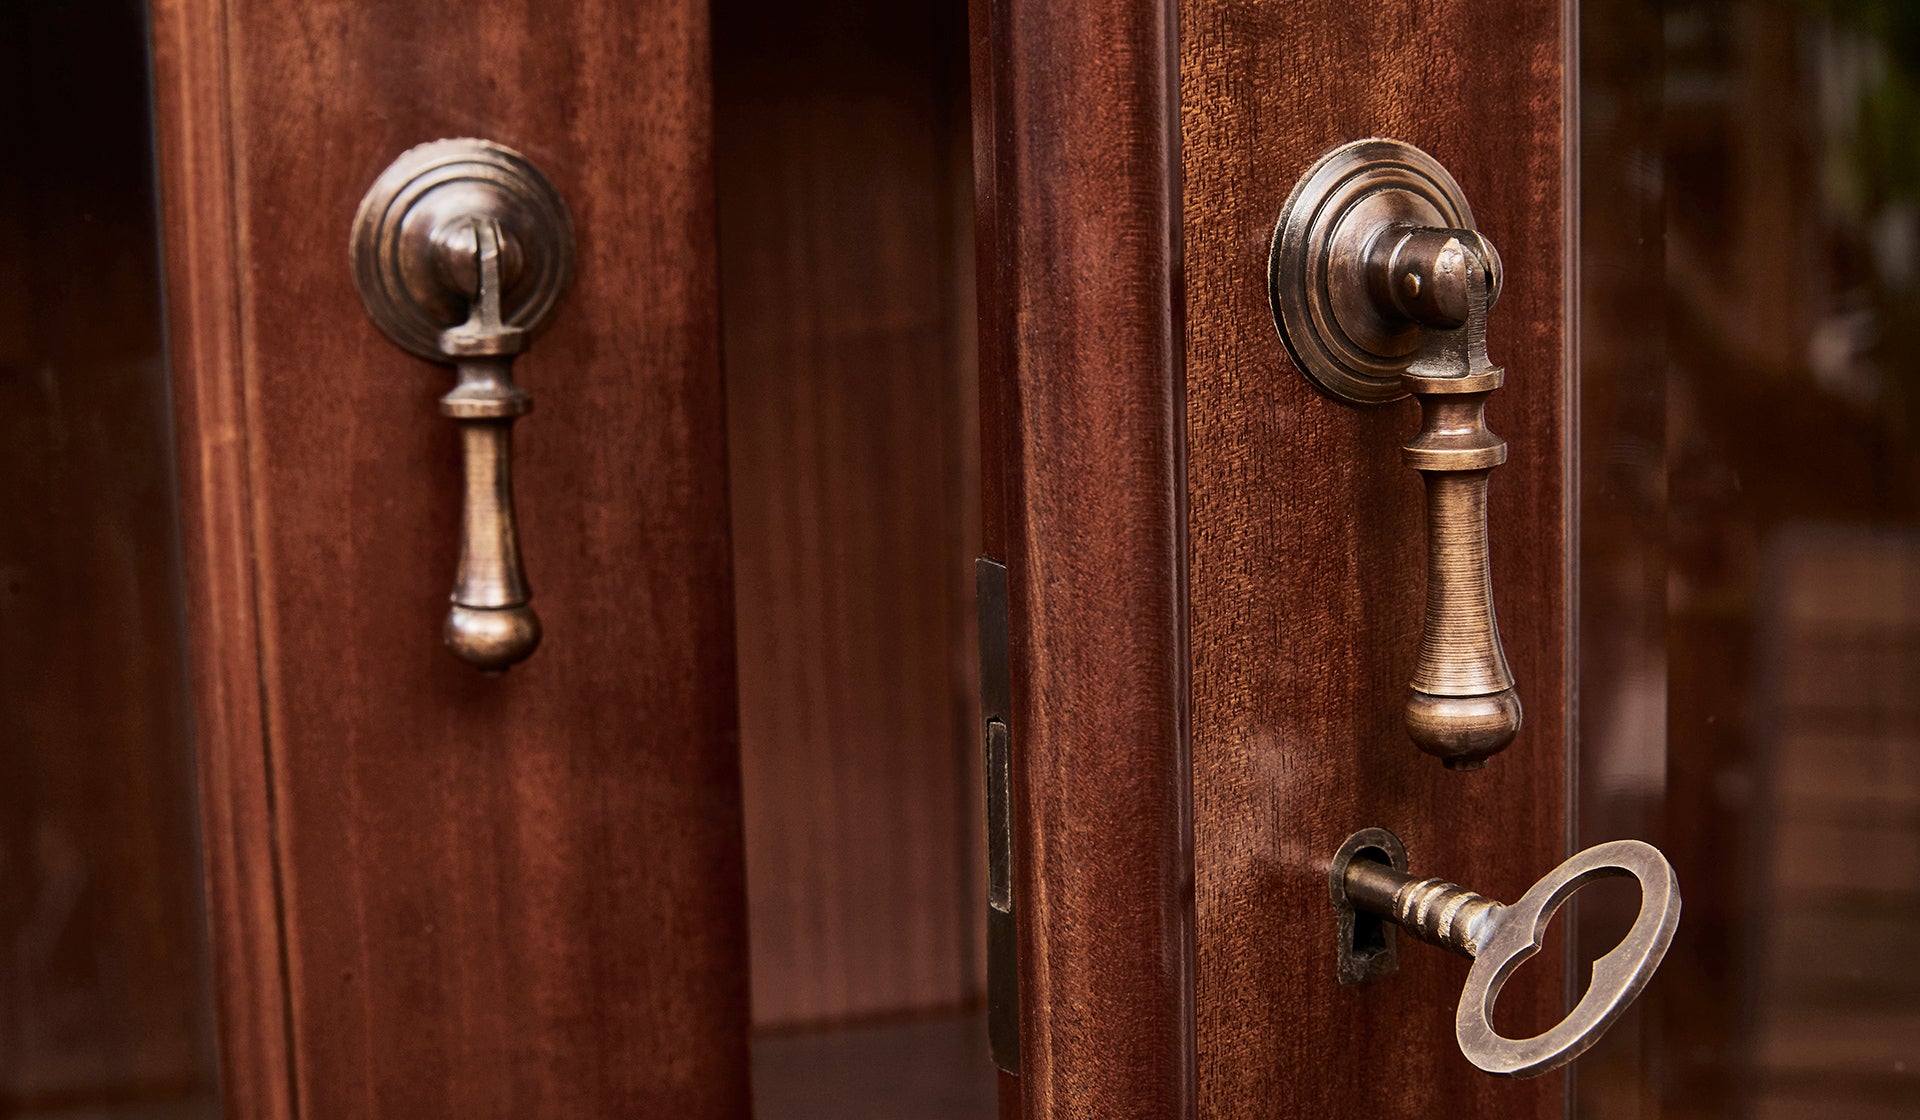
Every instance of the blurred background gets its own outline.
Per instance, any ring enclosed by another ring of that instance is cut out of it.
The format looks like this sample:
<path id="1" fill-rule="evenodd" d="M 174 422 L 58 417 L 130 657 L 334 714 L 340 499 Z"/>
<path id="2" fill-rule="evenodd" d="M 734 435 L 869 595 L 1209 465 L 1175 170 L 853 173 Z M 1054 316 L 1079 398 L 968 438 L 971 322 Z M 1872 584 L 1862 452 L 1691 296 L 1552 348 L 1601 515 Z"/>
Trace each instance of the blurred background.
<path id="1" fill-rule="evenodd" d="M 216 1112 L 211 983 L 203 931 L 168 370 L 164 357 L 144 2 L 90 0 L 74 4 L 0 3 L 0 102 L 8 106 L 7 151 L 0 159 L 0 609 L 0 939 L 0 1116 L 188 1119 Z"/>
<path id="2" fill-rule="evenodd" d="M 1866 1120 L 1920 1116 L 1920 350 L 1920 6 L 1902 0 L 1589 0 L 1581 5 L 1579 842 L 1644 835 L 1671 855 L 1687 891 L 1679 938 L 1647 1000 L 1578 1066 L 1579 1116 Z M 1609 947 L 1624 918 L 1595 906 L 1582 911 L 1585 955 Z"/>

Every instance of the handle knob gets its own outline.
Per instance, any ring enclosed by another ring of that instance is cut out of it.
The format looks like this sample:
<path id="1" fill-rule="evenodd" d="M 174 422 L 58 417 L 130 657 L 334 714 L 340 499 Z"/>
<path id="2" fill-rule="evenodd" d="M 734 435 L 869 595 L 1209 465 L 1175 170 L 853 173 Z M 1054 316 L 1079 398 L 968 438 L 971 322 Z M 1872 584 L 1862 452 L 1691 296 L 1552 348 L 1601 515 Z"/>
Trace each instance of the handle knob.
<path id="1" fill-rule="evenodd" d="M 1681 904 L 1676 874 L 1659 850 L 1639 840 L 1619 840 L 1588 848 L 1559 865 L 1509 907 L 1445 881 L 1407 874 L 1404 847 L 1385 829 L 1369 829 L 1350 838 L 1335 858 L 1332 883 L 1336 906 L 1385 918 L 1418 938 L 1473 959 L 1456 1013 L 1456 1036 L 1463 1054 L 1478 1068 L 1500 1076 L 1533 1077 L 1570 1063 L 1597 1042 L 1646 986 L 1664 958 L 1677 929 Z M 1493 1006 L 1511 973 L 1540 949 L 1548 926 L 1561 905 L 1581 888 L 1602 878 L 1631 876 L 1641 885 L 1640 911 L 1623 942 L 1595 962 L 1588 992 L 1560 1023 L 1533 1038 L 1511 1039 L 1501 1035 L 1491 1023 Z M 1353 983 L 1385 969 L 1354 965 L 1343 956 L 1342 980 Z M 1342 921 L 1350 937 L 1351 920 Z"/>
<path id="2" fill-rule="evenodd" d="M 442 637 L 455 655 L 486 672 L 501 672 L 532 654 L 542 635 L 523 568 L 511 481 L 511 428 L 532 406 L 532 399 L 512 378 L 512 362 L 550 317 L 572 274 L 573 237 L 570 216 L 553 185 L 519 153 L 484 140 L 454 139 L 424 144 L 403 154 L 378 178 L 360 205 L 349 246 L 355 283 L 367 312 L 389 337 L 413 354 L 455 366 L 457 384 L 440 400 L 440 412 L 460 425 L 464 479 L 460 564 Z"/>
<path id="3" fill-rule="evenodd" d="M 1404 461 L 1424 477 L 1427 496 L 1427 579 L 1425 624 L 1403 718 L 1414 743 L 1453 769 L 1476 769 L 1513 740 L 1522 724 L 1522 709 L 1501 644 L 1492 598 L 1486 515 L 1489 472 L 1507 459 L 1507 445 L 1485 425 L 1485 403 L 1505 376 L 1486 353 L 1486 313 L 1498 297 L 1503 269 L 1497 251 L 1475 231 L 1472 214 L 1458 185 L 1430 155 L 1397 140 L 1369 139 L 1340 146 L 1321 158 L 1295 186 L 1275 228 L 1268 283 L 1276 325 L 1297 366 L 1322 392 L 1352 404 L 1377 404 L 1412 394 L 1422 403 L 1422 428 L 1404 448 Z"/>

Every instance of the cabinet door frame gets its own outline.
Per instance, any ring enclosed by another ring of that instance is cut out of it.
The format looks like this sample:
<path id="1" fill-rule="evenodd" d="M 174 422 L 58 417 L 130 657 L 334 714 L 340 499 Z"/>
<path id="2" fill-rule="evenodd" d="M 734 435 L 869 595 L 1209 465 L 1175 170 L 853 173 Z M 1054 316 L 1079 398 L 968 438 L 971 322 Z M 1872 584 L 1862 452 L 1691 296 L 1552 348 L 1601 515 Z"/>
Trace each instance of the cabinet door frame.
<path id="1" fill-rule="evenodd" d="M 692 1120 L 742 1120 L 750 1113 L 744 899 L 723 389 L 720 381 L 707 4 L 692 0 L 568 4 L 564 13 L 516 0 L 476 0 L 457 9 L 415 0 L 154 0 L 152 18 L 158 150 L 176 408 L 203 827 L 226 1113 L 246 1118 L 674 1115 Z M 513 433 L 521 538 L 547 640 L 506 676 L 487 679 L 439 647 L 456 552 L 460 473 L 455 431 L 434 406 L 453 374 L 396 348 L 363 311 L 348 274 L 347 235 L 365 189 L 398 154 L 427 140 L 477 135 L 522 150 L 560 188 L 576 227 L 577 270 L 554 320 L 514 369 L 538 407 Z"/>
<path id="2" fill-rule="evenodd" d="M 1188 693 L 1185 441 L 1180 243 L 1177 11 L 1173 2 L 976 0 L 973 6 L 975 166 L 981 321 L 983 495 L 986 554 L 1008 565 L 1012 697 L 1012 760 L 1021 1031 L 1019 1078 L 1002 1078 L 1002 1115 L 1188 1118 L 1196 1115 L 1193 871 Z"/>
<path id="3" fill-rule="evenodd" d="M 1393 827 L 1425 870 L 1512 899 L 1567 852 L 1572 714 L 1573 527 L 1573 5 L 1499 0 L 1159 0 L 1153 3 L 974 0 L 973 18 L 987 552 L 1009 565 L 1022 1070 L 1003 1082 L 1003 1114 L 1023 1117 L 1494 1114 L 1546 1119 L 1565 1110 L 1565 1074 L 1520 1083 L 1488 1079 L 1458 1054 L 1451 1023 L 1465 964 L 1411 945 L 1393 979 L 1350 990 L 1337 986 L 1326 869 L 1341 839 L 1364 826 Z M 1416 426 L 1412 403 L 1358 410 L 1317 396 L 1289 362 L 1266 308 L 1267 237 L 1294 181 L 1329 147 L 1376 134 L 1417 143 L 1450 167 L 1509 267 L 1490 341 L 1510 380 L 1488 409 L 1514 456 L 1492 479 L 1495 596 L 1528 716 L 1519 742 L 1485 772 L 1450 774 L 1408 742 L 1399 720 L 1418 630 L 1424 533 L 1418 477 L 1400 465 L 1399 446 Z M 1565 1003 L 1561 960 L 1537 959 L 1506 994 L 1544 1029 Z"/>

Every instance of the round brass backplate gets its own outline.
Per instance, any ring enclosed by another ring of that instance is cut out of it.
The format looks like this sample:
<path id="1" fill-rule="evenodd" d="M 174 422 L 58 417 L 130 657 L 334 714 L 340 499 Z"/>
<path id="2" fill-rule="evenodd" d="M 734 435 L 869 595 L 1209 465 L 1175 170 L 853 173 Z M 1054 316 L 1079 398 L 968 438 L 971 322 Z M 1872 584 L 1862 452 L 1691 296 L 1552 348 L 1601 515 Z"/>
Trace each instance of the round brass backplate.
<path id="1" fill-rule="evenodd" d="M 441 332 L 465 322 L 477 285 L 472 224 L 477 218 L 497 220 L 502 234 L 502 322 L 532 333 L 547 323 L 570 280 L 573 266 L 573 232 L 569 213 L 552 183 L 520 153 L 490 141 L 464 138 L 433 141 L 403 152 L 378 178 L 363 199 L 353 225 L 349 248 L 353 280 L 367 312 L 390 338 L 414 354 L 442 362 L 448 358 L 441 345 Z"/>
<path id="2" fill-rule="evenodd" d="M 1269 259 L 1269 300 L 1279 334 L 1294 362 L 1316 387 L 1335 398 L 1357 404 L 1381 404 L 1406 395 L 1399 378 L 1419 344 L 1419 326 L 1382 310 L 1368 288 L 1366 264 L 1374 239 L 1393 228 L 1434 227 L 1475 230 L 1474 220 L 1461 188 L 1437 160 L 1412 145 L 1390 139 L 1374 138 L 1348 142 L 1324 154 L 1296 184 L 1275 225 Z"/>

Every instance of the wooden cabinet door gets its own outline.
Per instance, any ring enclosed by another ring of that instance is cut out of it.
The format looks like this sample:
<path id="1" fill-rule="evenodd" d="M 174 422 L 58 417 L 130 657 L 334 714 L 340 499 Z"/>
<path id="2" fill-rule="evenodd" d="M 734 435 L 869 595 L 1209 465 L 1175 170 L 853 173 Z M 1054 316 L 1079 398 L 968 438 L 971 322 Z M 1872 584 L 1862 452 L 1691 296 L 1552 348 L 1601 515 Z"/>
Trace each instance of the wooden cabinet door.
<path id="1" fill-rule="evenodd" d="M 1405 942 L 1397 975 L 1356 988 L 1337 982 L 1328 862 L 1346 836 L 1370 825 L 1394 830 L 1422 869 L 1510 901 L 1564 857 L 1568 831 L 1568 566 L 1567 17 L 1564 6 L 1489 0 L 1158 0 L 1152 3 L 979 0 L 974 4 L 976 171 L 980 183 L 987 552 L 1008 564 L 1022 1067 L 1002 1092 L 1027 1117 L 1551 1117 L 1564 1111 L 1564 1075 L 1514 1082 L 1485 1076 L 1459 1054 L 1452 1022 L 1467 962 Z M 1419 425 L 1413 401 L 1361 410 L 1316 394 L 1277 339 L 1267 295 L 1269 236 L 1294 183 L 1330 147 L 1373 135 L 1405 140 L 1433 153 L 1456 176 L 1508 270 L 1489 343 L 1509 378 L 1488 411 L 1513 456 L 1492 478 L 1494 592 L 1527 719 L 1519 741 L 1483 771 L 1451 772 L 1410 744 L 1400 718 L 1421 622 L 1424 515 L 1419 478 L 1400 464 L 1400 446 Z M 1530 1034 L 1557 1021 L 1564 997 L 1557 956 L 1545 953 L 1518 973 L 1500 1003 L 1508 1030 Z"/>
<path id="2" fill-rule="evenodd" d="M 743 1116 L 748 1112 L 746 935 L 724 398 L 719 366 L 709 8 L 695 1 L 154 0 L 156 99 L 204 824 L 226 1100 L 238 1117 Z M 1465 963 L 1410 945 L 1387 982 L 1339 985 L 1327 860 L 1350 832 L 1390 827 L 1426 870 L 1511 900 L 1566 848 L 1569 709 L 1566 22 L 1561 8 L 1493 0 L 974 1 L 971 11 L 985 552 L 1007 566 L 1011 835 L 1019 1059 L 1001 1081 L 1001 1114 L 1040 1117 L 1549 1116 L 1564 1108 L 1565 1078 L 1497 1082 L 1460 1057 L 1450 1024 Z M 1495 592 L 1529 720 L 1520 742 L 1485 771 L 1448 772 L 1407 742 L 1400 714 L 1419 629 L 1424 532 L 1419 480 L 1399 463 L 1415 406 L 1351 409 L 1315 393 L 1275 337 L 1265 281 L 1273 220 L 1300 174 L 1339 141 L 1379 135 L 1419 144 L 1453 171 L 1507 267 L 1490 343 L 1510 374 L 1490 418 L 1514 448 L 1491 497 Z M 361 309 L 347 265 L 346 238 L 360 195 L 397 154 L 424 141 L 467 135 L 510 145 L 542 167 L 572 210 L 580 261 L 558 316 L 516 368 L 539 407 L 515 432 L 522 542 L 547 634 L 544 649 L 502 678 L 479 675 L 440 649 L 438 631 L 458 538 L 456 431 L 433 408 L 450 374 L 393 346 Z M 1516 1030 L 1546 1026 L 1563 1001 L 1555 958 L 1526 967 L 1502 1000 Z"/>
<path id="3" fill-rule="evenodd" d="M 1243 1115 L 1264 1103 L 1269 1115 L 1552 1117 L 1564 1112 L 1565 1075 L 1513 1082 L 1485 1075 L 1461 1057 L 1452 1022 L 1468 962 L 1404 939 L 1396 975 L 1342 989 L 1331 966 L 1325 861 L 1346 836 L 1370 825 L 1391 829 L 1407 844 L 1414 868 L 1511 902 L 1566 856 L 1569 731 L 1569 403 L 1566 5 L 1480 1 L 1376 3 L 1182 3 L 1181 46 L 1191 560 L 1198 1039 L 1202 1115 Z M 1487 341 L 1508 382 L 1489 399 L 1488 424 L 1509 442 L 1512 457 L 1490 477 L 1491 563 L 1502 636 L 1526 712 L 1519 739 L 1480 771 L 1452 772 L 1411 745 L 1401 717 L 1421 623 L 1426 514 L 1420 480 L 1401 463 L 1400 448 L 1420 425 L 1414 401 L 1361 409 L 1317 395 L 1279 347 L 1261 283 L 1271 223 L 1294 182 L 1329 147 L 1370 135 L 1407 141 L 1434 155 L 1459 180 L 1481 229 L 1502 252 L 1508 273 Z M 1508 1033 L 1530 1036 L 1558 1020 L 1564 999 L 1558 956 L 1549 952 L 1519 971 L 1500 1000 Z"/>
<path id="4" fill-rule="evenodd" d="M 1569 1076 L 1499 1081 L 1468 1064 L 1452 1030 L 1465 962 L 1405 939 L 1394 975 L 1342 985 L 1329 861 L 1362 828 L 1393 830 L 1418 870 L 1512 901 L 1579 841 L 1647 835 L 1699 883 L 1676 990 L 1589 1058 L 1577 1108 L 1884 1112 L 1913 1100 L 1907 1012 L 1913 788 L 1914 419 L 1906 380 L 1915 188 L 1897 127 L 1920 66 L 1891 4 L 1781 6 L 1753 0 L 1581 5 L 1472 0 L 970 0 L 983 551 L 1005 571 L 1005 666 L 984 665 L 1008 824 L 969 904 L 957 753 L 969 682 L 960 596 L 969 455 L 966 223 L 954 210 L 959 76 L 944 6 L 904 16 L 883 1 L 718 8 L 692 0 L 152 0 L 152 43 L 193 688 L 224 1097 L 236 1117 L 746 1116 L 749 927 L 759 934 L 762 1027 L 976 1011 L 975 942 L 953 920 L 984 905 L 1003 1118 L 1552 1117 L 1568 1110 Z M 1295 184 L 1329 150 L 1371 136 L 1412 143 L 1446 167 L 1505 263 L 1487 342 L 1507 377 L 1487 416 L 1511 450 L 1488 499 L 1493 594 L 1526 725 L 1487 769 L 1452 772 L 1413 748 L 1401 724 L 1421 628 L 1427 511 L 1400 448 L 1421 423 L 1412 400 L 1356 409 L 1315 391 L 1276 334 L 1268 286 L 1273 225 Z M 401 150 L 462 135 L 510 144 L 546 171 L 574 213 L 580 264 L 559 316 L 518 369 L 540 408 L 516 433 L 522 532 L 547 646 L 505 677 L 481 677 L 438 648 L 457 535 L 457 434 L 433 409 L 450 376 L 389 343 L 354 298 L 345 241 L 361 193 Z M 1506 987 L 1496 1026 L 1530 1035 L 1566 1007 L 1569 957 L 1553 939 Z M 726 255 L 736 431 L 755 437 L 729 480 L 715 257 Z M 36 558 L 26 576 L 74 595 L 61 565 L 124 550 L 106 533 Z M 151 772 L 185 751 L 184 722 L 157 708 Z M 738 675 L 728 486 L 743 516 Z M 759 890 L 790 897 L 747 918 L 741 806 Z M 814 920 L 834 928 L 829 955 L 781 934 Z M 67 616 L 45 595 L 29 605 L 43 631 Z M 887 939 L 838 936 L 906 912 Z M 65 428 L 24 426 L 23 457 Z M 64 199 L 55 218 L 91 226 L 95 212 Z M 91 727 L 83 699 L 50 725 Z M 842 772 L 883 774 L 841 799 Z M 27 261 L 59 254 L 26 230 Z"/>
<path id="5" fill-rule="evenodd" d="M 160 177 L 178 419 L 193 675 L 225 1096 L 233 1117 L 741 1117 L 748 1111 L 744 921 L 722 381 L 719 377 L 707 5 L 689 0 L 550 4 L 529 0 L 159 0 L 152 7 Z M 515 368 L 538 406 L 514 433 L 522 545 L 547 638 L 534 657 L 502 677 L 485 677 L 442 650 L 439 632 L 458 548 L 459 463 L 455 429 L 434 407 L 452 375 L 395 347 L 361 309 L 347 265 L 347 235 L 363 191 L 400 152 L 440 137 L 481 137 L 522 151 L 550 177 L 573 214 L 578 255 L 574 282 L 552 324 Z"/>

